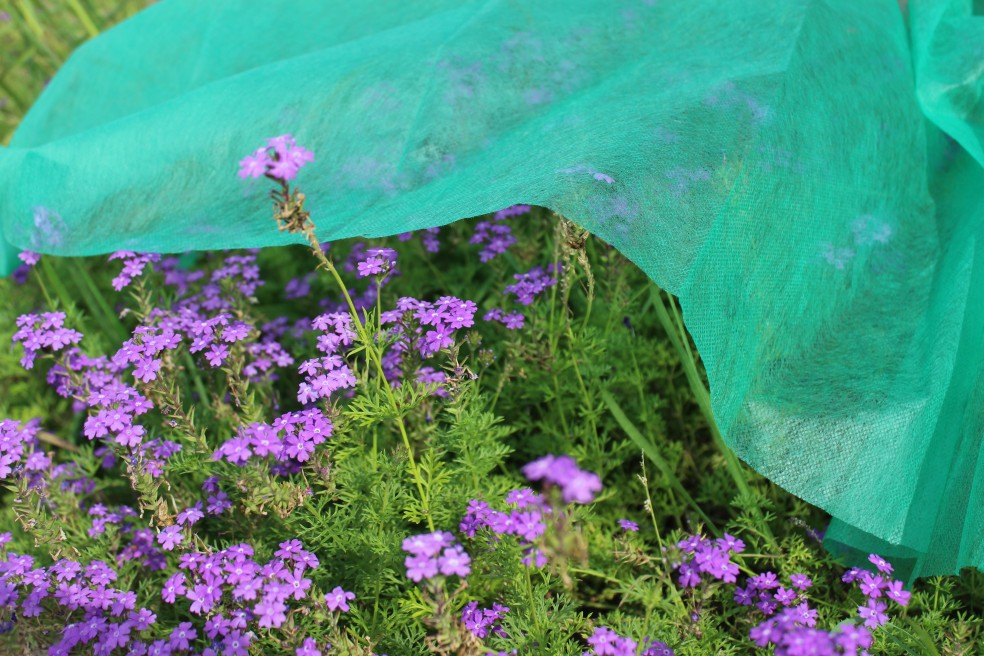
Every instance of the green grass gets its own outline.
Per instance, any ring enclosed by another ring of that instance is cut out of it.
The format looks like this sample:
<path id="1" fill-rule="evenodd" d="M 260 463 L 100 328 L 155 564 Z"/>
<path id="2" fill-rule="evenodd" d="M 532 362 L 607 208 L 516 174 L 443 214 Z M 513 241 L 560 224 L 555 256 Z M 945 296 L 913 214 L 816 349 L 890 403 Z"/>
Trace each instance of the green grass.
<path id="1" fill-rule="evenodd" d="M 145 0 L 120 0 L 113 2 L 101 0 L 5 0 L 0 6 L 6 20 L 0 19 L 0 144 L 7 145 L 22 117 L 52 77 L 77 46 L 152 3 Z"/>

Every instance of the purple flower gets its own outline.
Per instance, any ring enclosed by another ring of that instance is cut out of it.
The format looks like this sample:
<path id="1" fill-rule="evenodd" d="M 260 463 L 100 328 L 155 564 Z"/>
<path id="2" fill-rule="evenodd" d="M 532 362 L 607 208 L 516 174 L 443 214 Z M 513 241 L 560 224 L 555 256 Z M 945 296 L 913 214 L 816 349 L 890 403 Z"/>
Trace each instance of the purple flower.
<path id="1" fill-rule="evenodd" d="M 487 637 L 491 631 L 502 637 L 507 637 L 503 630 L 495 626 L 510 609 L 497 603 L 490 609 L 480 609 L 476 600 L 466 604 L 462 611 L 461 619 L 466 628 L 478 638 L 483 639 Z"/>
<path id="2" fill-rule="evenodd" d="M 296 656 L 322 656 L 322 652 L 318 650 L 316 641 L 308 636 L 304 640 L 301 646 L 296 649 Z"/>
<path id="3" fill-rule="evenodd" d="M 887 586 L 887 582 L 880 576 L 871 574 L 870 572 L 864 571 L 861 575 L 861 582 L 859 586 L 862 593 L 873 599 L 882 596 L 882 589 Z"/>
<path id="4" fill-rule="evenodd" d="M 403 551 L 417 556 L 430 557 L 435 556 L 445 547 L 450 546 L 453 542 L 454 538 L 452 534 L 447 532 L 433 532 L 435 533 L 422 534 L 409 537 L 403 540 L 402 547 Z"/>
<path id="5" fill-rule="evenodd" d="M 887 605 L 874 599 L 869 599 L 866 605 L 858 607 L 858 615 L 864 620 L 864 625 L 869 628 L 876 628 L 884 624 L 888 621 L 888 616 L 883 612 L 887 609 Z"/>
<path id="6" fill-rule="evenodd" d="M 701 580 L 698 571 L 687 563 L 681 563 L 678 568 L 680 575 L 678 580 L 680 585 L 684 587 L 695 587 L 700 584 Z"/>
<path id="7" fill-rule="evenodd" d="M 835 641 L 843 650 L 845 654 L 855 654 L 858 648 L 869 648 L 872 644 L 873 638 L 870 632 L 865 627 L 847 622 L 840 625 L 840 631 L 835 636 Z"/>
<path id="8" fill-rule="evenodd" d="M 797 573 L 790 576 L 791 586 L 801 590 L 805 590 L 812 586 L 812 580 L 804 574 Z"/>
<path id="9" fill-rule="evenodd" d="M 278 598 L 268 593 L 253 609 L 258 618 L 258 625 L 262 628 L 279 628 L 286 620 L 286 605 Z"/>
<path id="10" fill-rule="evenodd" d="M 413 555 L 405 558 L 405 565 L 407 569 L 407 577 L 414 582 L 419 582 L 424 579 L 429 579 L 437 575 L 438 569 L 438 561 L 435 557 L 420 555 Z"/>
<path id="11" fill-rule="evenodd" d="M 178 513 L 177 518 L 177 523 L 181 525 L 192 525 L 196 523 L 204 517 L 204 513 L 202 511 L 202 502 L 198 501 L 194 506 L 185 509 Z"/>
<path id="12" fill-rule="evenodd" d="M 40 254 L 36 252 L 30 251 L 21 251 L 18 255 L 18 257 L 26 266 L 31 267 L 35 266 L 39 262 L 40 258 Z"/>
<path id="13" fill-rule="evenodd" d="M 206 353 L 205 357 L 206 359 L 212 367 L 218 367 L 222 365 L 225 359 L 229 354 L 229 347 L 223 344 L 212 344 Z"/>
<path id="14" fill-rule="evenodd" d="M 267 140 L 267 146 L 258 149 L 248 156 L 240 160 L 238 175 L 242 178 L 256 178 L 266 175 L 280 180 L 287 181 L 295 177 L 300 168 L 314 159 L 313 153 L 305 148 L 297 146 L 291 135 L 285 134 Z"/>
<path id="15" fill-rule="evenodd" d="M 255 151 L 252 155 L 247 156 L 239 162 L 240 169 L 238 175 L 242 178 L 250 177 L 255 178 L 265 175 L 269 166 L 273 163 L 269 157 L 267 148 L 261 147 Z"/>
<path id="16" fill-rule="evenodd" d="M 785 606 L 788 606 L 796 600 L 797 596 L 796 592 L 780 586 L 774 596 L 775 600 Z"/>
<path id="17" fill-rule="evenodd" d="M 886 596 L 902 606 L 907 606 L 911 597 L 911 592 L 903 590 L 903 581 L 895 580 L 888 584 L 885 592 Z"/>
<path id="18" fill-rule="evenodd" d="M 438 565 L 441 573 L 446 576 L 456 575 L 463 578 L 467 576 L 470 572 L 470 564 L 471 560 L 468 554 L 459 546 L 453 546 L 445 549 L 438 561 Z"/>
<path id="19" fill-rule="evenodd" d="M 197 632 L 193 627 L 192 622 L 181 622 L 171 633 L 168 641 L 169 645 L 172 650 L 186 650 L 190 648 L 190 644 L 197 636 Z"/>
<path id="20" fill-rule="evenodd" d="M 892 565 L 886 560 L 876 554 L 870 554 L 868 560 L 877 567 L 878 570 L 886 574 L 890 574 L 894 571 Z"/>
<path id="21" fill-rule="evenodd" d="M 167 580 L 162 591 L 162 598 L 167 603 L 174 604 L 178 595 L 184 595 L 187 591 L 185 585 L 186 578 L 184 572 L 177 572 Z"/>
<path id="22" fill-rule="evenodd" d="M 340 586 L 336 586 L 331 592 L 325 594 L 325 601 L 329 610 L 334 611 L 348 612 L 350 608 L 347 602 L 355 599 L 355 593 L 343 590 Z"/>
<path id="23" fill-rule="evenodd" d="M 184 537 L 181 531 L 181 527 L 177 525 L 173 525 L 165 528 L 157 535 L 157 542 L 162 545 L 162 549 L 166 551 L 170 551 L 183 541 Z"/>

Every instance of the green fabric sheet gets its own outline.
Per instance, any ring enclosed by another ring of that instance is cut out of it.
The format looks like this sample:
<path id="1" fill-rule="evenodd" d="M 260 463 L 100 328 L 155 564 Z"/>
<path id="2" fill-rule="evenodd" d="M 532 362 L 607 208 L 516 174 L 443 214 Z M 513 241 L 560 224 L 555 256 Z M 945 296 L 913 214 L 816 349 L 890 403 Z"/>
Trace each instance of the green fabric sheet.
<path id="1" fill-rule="evenodd" d="M 42 94 L 0 157 L 0 225 L 5 243 L 0 268 L 11 271 L 18 247 L 69 257 L 123 250 L 167 252 L 285 244 L 296 238 L 276 232 L 264 180 L 240 180 L 236 163 L 272 136 L 288 132 L 317 155 L 298 177 L 322 239 L 387 235 L 439 225 L 524 202 L 552 208 L 612 244 L 682 302 L 686 321 L 707 367 L 714 411 L 728 445 L 757 471 L 834 516 L 826 544 L 855 558 L 872 551 L 891 558 L 909 578 L 984 566 L 984 23 L 982 0 L 911 0 L 907 18 L 894 0 L 535 0 L 447 0 L 342 2 L 318 0 L 165 0 L 79 48 Z"/>

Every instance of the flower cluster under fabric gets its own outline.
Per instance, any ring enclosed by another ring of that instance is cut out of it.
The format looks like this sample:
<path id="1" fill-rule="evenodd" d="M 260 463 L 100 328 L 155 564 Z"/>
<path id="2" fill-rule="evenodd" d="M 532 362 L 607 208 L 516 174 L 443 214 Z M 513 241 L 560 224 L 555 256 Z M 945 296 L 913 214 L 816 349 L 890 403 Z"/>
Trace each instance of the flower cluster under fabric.
<path id="1" fill-rule="evenodd" d="M 736 588 L 735 601 L 742 605 L 754 605 L 767 618 L 751 630 L 750 637 L 760 647 L 774 645 L 777 656 L 796 656 L 803 653 L 830 654 L 869 654 L 866 650 L 874 642 L 871 631 L 888 622 L 887 605 L 880 600 L 883 596 L 902 606 L 908 605 L 910 593 L 902 589 L 902 581 L 891 581 L 882 574 L 890 574 L 893 568 L 885 559 L 873 554 L 868 559 L 879 569 L 881 575 L 855 568 L 844 574 L 843 581 L 857 583 L 868 602 L 857 609 L 863 624 L 850 621 L 843 622 L 831 631 L 816 628 L 817 611 L 810 608 L 805 598 L 805 592 L 811 585 L 810 579 L 801 574 L 791 575 L 788 588 L 781 585 L 774 573 L 768 572 L 750 578 L 745 588 Z"/>
<path id="2" fill-rule="evenodd" d="M 82 333 L 64 326 L 66 315 L 62 312 L 44 312 L 39 315 L 35 314 L 27 314 L 19 316 L 16 321 L 17 330 L 12 337 L 13 342 L 22 344 L 24 348 L 24 354 L 20 361 L 22 367 L 28 370 L 32 369 L 37 356 L 41 352 L 56 353 L 71 345 L 78 344 L 83 337 Z"/>
<path id="3" fill-rule="evenodd" d="M 647 638 L 643 640 L 641 652 L 639 651 L 640 645 L 636 640 L 618 634 L 608 627 L 600 626 L 594 630 L 593 634 L 587 639 L 590 649 L 583 656 L 645 656 L 674 656 L 674 651 L 664 643 Z"/>
<path id="4" fill-rule="evenodd" d="M 452 533 L 439 531 L 407 537 L 402 544 L 403 551 L 409 554 L 405 559 L 406 575 L 412 581 L 419 582 L 441 576 L 450 576 L 467 577 L 470 572 L 471 559 L 461 546 L 456 544 Z"/>
<path id="5" fill-rule="evenodd" d="M 295 140 L 290 133 L 267 139 L 266 146 L 261 147 L 240 161 L 238 174 L 240 178 L 257 178 L 263 176 L 285 181 L 294 179 L 301 167 L 314 160 L 313 152 L 297 145 Z"/>
<path id="6" fill-rule="evenodd" d="M 858 607 L 858 616 L 864 620 L 864 625 L 870 628 L 875 628 L 884 624 L 888 621 L 887 604 L 883 602 L 882 598 L 889 600 L 902 607 L 907 606 L 911 598 L 911 592 L 904 590 L 902 581 L 889 578 L 895 569 L 887 560 L 876 554 L 871 554 L 868 559 L 877 569 L 879 573 L 874 573 L 864 569 L 852 568 L 845 573 L 842 579 L 845 583 L 854 583 L 867 598 L 866 604 Z"/>
<path id="7" fill-rule="evenodd" d="M 524 306 L 529 306 L 548 288 L 557 284 L 557 278 L 551 274 L 556 270 L 552 263 L 545 268 L 537 266 L 525 273 L 515 274 L 516 283 L 506 286 L 504 294 L 507 299 L 511 295 L 515 296 L 517 302 Z M 499 308 L 492 308 L 486 312 L 483 319 L 487 321 L 495 321 L 503 324 L 507 329 L 514 330 L 521 329 L 525 324 L 525 317 L 520 311 L 507 312 Z"/>
<path id="8" fill-rule="evenodd" d="M 504 253 L 517 242 L 511 228 L 505 221 L 510 218 L 523 215 L 529 213 L 531 206 L 527 205 L 514 205 L 494 213 L 492 221 L 481 221 L 476 224 L 469 242 L 474 245 L 483 245 L 479 255 L 480 262 L 486 263 Z"/>
<path id="9" fill-rule="evenodd" d="M 440 241 L 438 238 L 440 231 L 440 227 L 431 227 L 415 233 L 420 235 L 420 239 L 425 251 L 433 254 L 440 252 Z M 398 235 L 399 242 L 406 242 L 413 238 L 415 234 L 414 232 L 406 232 Z"/>
<path id="10" fill-rule="evenodd" d="M 118 259 L 123 260 L 123 268 L 120 273 L 112 280 L 112 286 L 116 291 L 120 291 L 130 285 L 134 279 L 142 275 L 147 265 L 150 264 L 160 262 L 161 256 L 155 253 L 136 253 L 129 251 L 118 251 L 111 254 L 108 259 L 111 261 Z"/>
<path id="11" fill-rule="evenodd" d="M 23 285 L 27 280 L 30 272 L 40 261 L 41 257 L 39 253 L 32 251 L 20 251 L 17 256 L 22 262 L 11 274 L 11 279 L 18 284 Z"/>

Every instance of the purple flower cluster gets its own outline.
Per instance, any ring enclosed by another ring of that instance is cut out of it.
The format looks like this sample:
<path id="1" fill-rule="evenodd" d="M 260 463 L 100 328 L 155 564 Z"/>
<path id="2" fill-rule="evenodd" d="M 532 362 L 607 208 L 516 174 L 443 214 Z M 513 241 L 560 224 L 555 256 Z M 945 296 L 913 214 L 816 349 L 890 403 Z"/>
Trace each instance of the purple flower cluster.
<path id="1" fill-rule="evenodd" d="M 416 582 L 431 579 L 438 576 L 450 576 L 454 575 L 464 578 L 470 573 L 471 558 L 460 545 L 455 544 L 454 536 L 447 532 L 436 532 L 412 536 L 405 539 L 402 544 L 402 550 L 409 554 L 405 559 L 406 574 L 408 578 Z"/>
<path id="2" fill-rule="evenodd" d="M 3 419 L 0 423 L 0 480 L 7 478 L 17 470 L 22 470 L 30 474 L 46 470 L 51 466 L 51 461 L 41 448 L 37 435 L 40 428 L 40 422 L 37 418 L 22 424 L 10 419 Z"/>
<path id="3" fill-rule="evenodd" d="M 494 602 L 492 609 L 482 609 L 478 607 L 478 602 L 472 601 L 465 605 L 461 614 L 461 621 L 470 632 L 480 639 L 484 639 L 491 633 L 501 637 L 508 638 L 507 634 L 497 624 L 510 609 L 506 606 Z"/>
<path id="4" fill-rule="evenodd" d="M 84 336 L 79 332 L 64 326 L 66 315 L 62 312 L 46 312 L 39 315 L 33 314 L 27 314 L 19 316 L 16 321 L 18 329 L 12 336 L 12 341 L 24 345 L 24 356 L 20 359 L 21 366 L 25 369 L 32 369 L 38 353 L 42 351 L 57 352 L 70 345 L 78 344 Z"/>
<path id="5" fill-rule="evenodd" d="M 770 571 L 748 577 L 744 586 L 736 586 L 733 600 L 739 605 L 752 608 L 766 618 L 751 629 L 750 638 L 760 647 L 774 646 L 775 656 L 799 656 L 805 654 L 822 656 L 846 654 L 866 656 L 873 640 L 870 631 L 887 622 L 887 604 L 880 600 L 883 596 L 902 606 L 908 605 L 910 593 L 902 589 L 902 581 L 890 581 L 885 575 L 891 574 L 893 568 L 885 559 L 873 554 L 868 559 L 879 570 L 878 574 L 856 568 L 849 570 L 843 577 L 844 582 L 856 583 L 867 598 L 866 604 L 858 607 L 858 613 L 864 624 L 846 621 L 830 631 L 817 628 L 818 611 L 810 606 L 807 594 L 812 585 L 811 579 L 803 573 L 792 574 L 784 585 L 775 573 Z M 698 535 L 690 536 L 676 544 L 686 557 L 675 566 L 679 572 L 679 583 L 687 589 L 706 582 L 705 575 L 726 583 L 736 583 L 740 568 L 729 560 L 731 555 L 741 553 L 745 544 L 733 536 L 726 534 L 721 538 L 713 541 Z"/>
<path id="6" fill-rule="evenodd" d="M 127 363 L 119 351 L 112 360 L 103 357 L 93 358 L 74 352 L 65 361 L 67 367 L 79 377 L 82 385 L 75 387 L 66 373 L 55 372 L 62 376 L 59 394 L 80 399 L 90 412 L 83 426 L 83 434 L 90 440 L 99 438 L 111 446 L 124 449 L 140 461 L 143 468 L 155 478 L 162 474 L 166 460 L 181 450 L 181 445 L 161 438 L 146 440 L 147 432 L 143 425 L 136 422 L 136 418 L 150 411 L 155 405 L 136 389 L 120 380 Z M 140 354 L 134 346 L 133 356 L 139 361 L 134 375 L 151 381 L 160 367 L 160 360 L 156 359 L 145 350 Z M 127 347 L 126 342 L 120 351 Z"/>
<path id="7" fill-rule="evenodd" d="M 40 260 L 40 254 L 32 251 L 21 251 L 18 256 L 22 263 L 11 273 L 11 278 L 18 284 L 24 284 L 26 281 L 31 269 L 35 267 Z"/>
<path id="8" fill-rule="evenodd" d="M 483 315 L 483 320 L 488 321 L 495 321 L 500 323 L 510 330 L 521 330 L 525 325 L 525 316 L 519 312 L 506 313 L 498 308 L 492 308 Z"/>
<path id="9" fill-rule="evenodd" d="M 49 567 L 36 567 L 32 556 L 6 552 L 2 546 L 11 539 L 8 533 L 0 535 L 0 614 L 12 617 L 33 618 L 43 615 L 64 620 L 59 640 L 50 647 L 48 653 L 53 656 L 67 655 L 82 645 L 94 654 L 108 654 L 118 648 L 128 648 L 130 654 L 140 655 L 149 653 L 147 642 L 134 638 L 138 634 L 146 632 L 156 623 L 156 615 L 146 608 L 137 607 L 137 595 L 133 592 L 112 587 L 118 576 L 117 571 L 103 561 L 94 560 L 84 565 L 76 561 L 61 559 Z M 169 653 L 178 653 L 189 646 L 175 633 L 161 642 L 170 648 Z"/>
<path id="10" fill-rule="evenodd" d="M 545 268 L 538 266 L 533 268 L 526 273 L 514 274 L 514 278 L 517 282 L 505 287 L 504 292 L 507 296 L 511 294 L 515 295 L 517 302 L 525 306 L 531 305 L 537 296 L 541 294 L 548 288 L 556 284 L 557 280 L 553 275 L 555 266 L 551 264 Z"/>
<path id="11" fill-rule="evenodd" d="M 565 503 L 579 503 L 584 504 L 591 503 L 602 488 L 601 478 L 596 474 L 580 469 L 572 457 L 565 455 L 556 456 L 550 454 L 529 463 L 522 468 L 523 473 L 530 481 L 542 481 L 546 488 L 554 486 L 560 489 L 562 498 Z"/>
<path id="12" fill-rule="evenodd" d="M 123 268 L 120 273 L 112 280 L 112 286 L 117 291 L 121 291 L 131 283 L 133 279 L 141 275 L 148 264 L 159 262 L 161 259 L 161 255 L 154 253 L 136 253 L 129 251 L 118 251 L 111 254 L 108 259 L 111 261 L 118 259 L 123 260 Z"/>
<path id="13" fill-rule="evenodd" d="M 111 538 L 120 545 L 116 553 L 116 563 L 120 566 L 132 560 L 148 571 L 159 571 L 165 569 L 167 565 L 165 555 L 157 542 L 153 531 L 139 524 L 138 513 L 128 506 L 108 508 L 102 504 L 94 504 L 87 511 L 93 522 L 87 532 L 90 538 L 96 539 L 107 533 L 107 527 L 114 526 Z"/>
<path id="14" fill-rule="evenodd" d="M 133 364 L 135 378 L 144 384 L 156 380 L 164 353 L 175 350 L 187 341 L 189 353 L 200 354 L 212 369 L 223 365 L 237 344 L 244 350 L 246 360 L 242 372 L 252 382 L 270 375 L 272 367 L 293 365 L 293 359 L 281 346 L 270 326 L 260 330 L 246 321 L 235 319 L 231 311 L 242 298 L 250 298 L 263 283 L 260 279 L 255 253 L 227 256 L 199 289 L 190 286 L 203 278 L 175 270 L 171 261 L 162 264 L 166 284 L 179 288 L 179 297 L 168 310 L 154 308 L 143 324 L 134 328 L 133 337 L 123 343 L 113 358 L 114 363 L 123 366 Z"/>
<path id="15" fill-rule="evenodd" d="M 305 404 L 313 403 L 320 399 L 328 399 L 335 391 L 354 387 L 357 381 L 349 366 L 343 359 L 347 349 L 354 344 L 356 337 L 351 316 L 343 311 L 319 315 L 312 322 L 312 328 L 321 332 L 317 339 L 316 347 L 325 356 L 307 360 L 300 365 L 299 370 L 305 377 L 298 387 L 298 401 Z"/>
<path id="16" fill-rule="evenodd" d="M 476 224 L 469 243 L 483 246 L 479 256 L 480 261 L 485 263 L 506 252 L 517 241 L 510 226 L 504 223 L 506 219 L 528 213 L 530 209 L 530 205 L 515 205 L 498 211 L 494 214 L 493 221 L 481 221 Z"/>
<path id="17" fill-rule="evenodd" d="M 641 656 L 674 656 L 674 651 L 664 643 L 647 638 L 643 640 L 642 651 L 639 651 L 639 643 L 629 637 L 621 636 L 608 627 L 601 626 L 596 628 L 592 635 L 587 639 L 590 649 L 584 656 L 636 656 L 637 652 Z"/>
<path id="18" fill-rule="evenodd" d="M 546 555 L 535 545 L 553 525 L 563 521 L 567 517 L 562 507 L 552 505 L 549 499 L 529 488 L 511 490 L 505 497 L 504 502 L 514 507 L 508 512 L 496 510 L 484 501 L 475 498 L 469 502 L 466 512 L 459 525 L 459 531 L 473 539 L 480 529 L 487 529 L 496 537 L 515 535 L 524 551 L 523 563 L 529 567 L 543 567 L 547 562 Z M 548 455 L 524 466 L 523 471 L 527 478 L 534 481 L 542 481 L 546 490 L 559 489 L 559 495 L 563 503 L 590 503 L 601 488 L 600 478 L 595 474 L 579 469 L 572 457 Z"/>
<path id="19" fill-rule="evenodd" d="M 240 178 L 267 176 L 278 180 L 287 181 L 294 179 L 300 169 L 306 164 L 315 160 L 312 152 L 297 145 L 295 140 L 290 133 L 267 139 L 266 146 L 259 148 L 251 155 L 247 156 L 240 161 L 238 174 Z"/>
<path id="20" fill-rule="evenodd" d="M 293 464 L 306 462 L 313 454 L 316 446 L 322 444 L 333 434 L 333 424 L 320 409 L 311 408 L 298 412 L 288 412 L 281 415 L 270 424 L 258 422 L 238 428 L 237 436 L 224 442 L 212 455 L 215 460 L 224 459 L 232 464 L 244 466 L 250 458 L 264 459 L 271 456 L 278 462 L 289 465 L 282 473 L 293 471 Z"/>
<path id="21" fill-rule="evenodd" d="M 356 269 L 358 277 L 362 278 L 374 276 L 387 275 L 395 269 L 397 261 L 397 251 L 391 248 L 370 248 L 365 250 L 361 257 L 356 264 Z"/>
<path id="22" fill-rule="evenodd" d="M 400 297 L 394 310 L 383 312 L 380 319 L 382 326 L 391 325 L 388 335 L 393 344 L 387 352 L 384 364 L 388 378 L 393 383 L 400 375 L 403 356 L 414 346 L 422 357 L 431 357 L 443 349 L 450 349 L 455 343 L 455 333 L 459 330 L 472 327 L 477 306 L 473 301 L 444 296 L 433 302 L 422 301 L 411 297 Z"/>
<path id="23" fill-rule="evenodd" d="M 535 267 L 528 272 L 514 275 L 517 282 L 506 287 L 504 292 L 507 299 L 510 294 L 515 295 L 518 302 L 525 306 L 531 305 L 537 296 L 549 287 L 557 284 L 557 279 L 549 274 L 554 271 L 554 264 L 547 266 L 546 270 L 542 267 Z M 500 308 L 492 308 L 482 317 L 486 321 L 495 321 L 501 323 L 511 330 L 521 329 L 525 324 L 525 316 L 520 312 L 514 312 L 508 313 Z"/>
<path id="24" fill-rule="evenodd" d="M 911 597 L 911 592 L 904 590 L 902 580 L 892 580 L 888 577 L 894 571 L 892 565 L 886 560 L 876 554 L 871 554 L 868 559 L 878 570 L 878 574 L 857 568 L 852 568 L 845 573 L 842 580 L 846 583 L 855 583 L 867 599 L 866 604 L 858 607 L 858 613 L 867 628 L 875 628 L 884 624 L 888 621 L 887 611 L 887 604 L 881 601 L 882 596 L 903 607 L 907 606 Z"/>
<path id="25" fill-rule="evenodd" d="M 292 612 L 290 603 L 307 599 L 313 582 L 305 576 L 305 571 L 319 567 L 318 559 L 304 548 L 299 539 L 281 542 L 272 560 L 261 564 L 253 559 L 253 547 L 248 544 L 238 544 L 214 553 L 193 551 L 181 554 L 179 568 L 167 581 L 161 593 L 162 600 L 169 604 L 178 604 L 180 599 L 189 602 L 188 613 L 205 618 L 201 628 L 209 640 L 222 647 L 221 653 L 234 655 L 245 654 L 254 634 L 250 627 L 277 629 L 285 624 Z"/>
<path id="26" fill-rule="evenodd" d="M 731 562 L 730 555 L 743 552 L 745 547 L 742 541 L 726 533 L 723 538 L 712 541 L 700 535 L 693 535 L 678 543 L 678 547 L 688 556 L 678 564 L 679 582 L 683 587 L 695 587 L 702 582 L 701 573 L 730 584 L 736 582 L 739 569 L 737 565 Z"/>
<path id="27" fill-rule="evenodd" d="M 431 227 L 418 232 L 423 246 L 426 252 L 431 253 L 437 253 L 440 249 L 440 242 L 437 236 L 440 234 L 440 227 Z M 407 242 L 414 236 L 415 232 L 406 232 L 398 235 L 399 242 Z"/>

